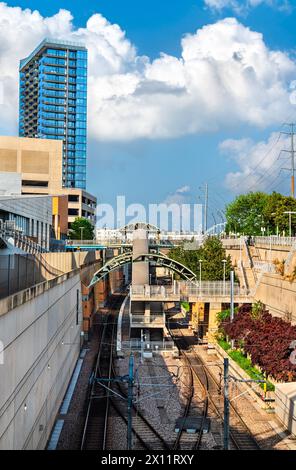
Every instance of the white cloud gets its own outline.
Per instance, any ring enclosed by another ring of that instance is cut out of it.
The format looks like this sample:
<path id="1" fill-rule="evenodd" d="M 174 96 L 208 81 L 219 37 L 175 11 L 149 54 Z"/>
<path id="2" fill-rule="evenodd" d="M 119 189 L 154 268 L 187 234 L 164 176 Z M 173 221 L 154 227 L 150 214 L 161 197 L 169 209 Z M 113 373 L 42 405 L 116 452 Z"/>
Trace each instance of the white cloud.
<path id="1" fill-rule="evenodd" d="M 234 11 L 238 14 L 244 14 L 248 12 L 252 8 L 258 7 L 260 5 L 266 5 L 270 7 L 274 8 L 280 11 L 291 11 L 292 6 L 289 0 L 236 0 L 204 0 L 205 5 L 212 10 L 220 12 L 224 9 L 230 9 Z"/>
<path id="2" fill-rule="evenodd" d="M 4 103 L 1 107 L 0 122 L 0 133 L 16 133 L 18 105 L 18 71 L 19 59 L 27 56 L 45 36 L 83 42 L 89 49 L 89 115 L 88 120 L 90 137 L 97 140 L 131 140 L 139 138 L 173 138 L 184 135 L 227 128 L 231 126 L 246 124 L 262 127 L 282 122 L 291 111 L 289 83 L 296 75 L 296 65 L 285 53 L 268 49 L 261 34 L 250 30 L 232 17 L 207 25 L 182 39 L 182 53 L 180 57 L 162 54 L 155 61 L 138 55 L 136 49 L 118 25 L 109 23 L 101 14 L 90 16 L 85 28 L 74 29 L 71 13 L 64 10 L 49 18 L 42 17 L 39 12 L 10 7 L 0 2 L 0 62 L 1 78 L 4 89 Z"/>
<path id="3" fill-rule="evenodd" d="M 235 162 L 239 169 L 234 172 L 230 172 L 226 175 L 225 182 L 225 186 L 234 193 L 240 193 L 252 190 L 273 190 L 273 184 L 278 184 L 280 180 L 279 178 L 281 168 L 285 166 L 285 161 L 280 157 L 281 149 L 289 149 L 289 140 L 278 133 L 273 132 L 270 136 L 267 141 L 254 142 L 252 139 L 228 139 L 222 142 L 219 147 L 221 154 L 227 158 Z"/>
<path id="4" fill-rule="evenodd" d="M 171 193 L 167 196 L 163 202 L 163 203 L 168 205 L 173 204 L 181 205 L 190 203 L 192 198 L 191 190 L 190 186 L 186 185 L 176 189 L 176 191 L 172 193 Z"/>

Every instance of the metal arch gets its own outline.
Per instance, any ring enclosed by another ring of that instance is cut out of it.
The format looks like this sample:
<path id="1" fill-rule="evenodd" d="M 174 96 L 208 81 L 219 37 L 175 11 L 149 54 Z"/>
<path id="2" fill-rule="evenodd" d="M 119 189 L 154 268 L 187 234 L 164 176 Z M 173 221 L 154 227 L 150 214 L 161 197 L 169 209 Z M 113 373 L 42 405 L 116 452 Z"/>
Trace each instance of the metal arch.
<path id="1" fill-rule="evenodd" d="M 144 222 L 135 222 L 126 225 L 120 228 L 119 229 L 120 232 L 133 232 L 136 228 L 139 229 L 143 229 L 148 231 L 151 233 L 156 233 L 160 232 L 160 228 L 152 224 Z"/>
<path id="2" fill-rule="evenodd" d="M 196 275 L 188 268 L 180 263 L 162 254 L 148 253 L 141 254 L 137 256 L 137 258 L 133 259 L 133 252 L 128 252 L 115 257 L 111 260 L 104 264 L 94 275 L 88 287 L 90 288 L 95 284 L 101 280 L 108 274 L 123 265 L 128 264 L 134 262 L 149 262 L 153 261 L 159 266 L 163 266 L 177 273 L 182 277 L 187 280 L 192 281 L 196 279 Z"/>
<path id="3" fill-rule="evenodd" d="M 91 287 L 98 282 L 104 278 L 107 274 L 125 264 L 128 264 L 132 262 L 132 252 L 126 252 L 113 258 L 102 266 L 94 275 L 88 287 L 90 288 Z"/>
<path id="4" fill-rule="evenodd" d="M 224 222 L 216 224 L 208 229 L 205 233 L 205 235 L 209 235 L 213 233 L 215 234 L 217 228 L 217 233 L 219 233 L 219 229 L 221 229 L 220 231 L 221 233 L 224 229 L 225 231 L 226 223 L 227 222 Z"/>
<path id="5" fill-rule="evenodd" d="M 159 266 L 163 266 L 177 273 L 181 276 L 187 280 L 192 281 L 196 279 L 196 275 L 188 268 L 182 264 L 162 254 L 149 253 L 147 254 L 141 254 L 137 256 L 138 257 L 132 261 L 139 262 L 147 262 L 154 261 Z"/>

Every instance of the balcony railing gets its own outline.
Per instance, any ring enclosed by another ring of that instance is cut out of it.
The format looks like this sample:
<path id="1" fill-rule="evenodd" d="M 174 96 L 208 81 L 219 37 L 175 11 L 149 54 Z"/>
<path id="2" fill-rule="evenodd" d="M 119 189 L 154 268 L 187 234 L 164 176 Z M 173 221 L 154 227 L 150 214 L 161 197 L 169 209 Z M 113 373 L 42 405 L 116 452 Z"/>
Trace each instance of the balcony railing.
<path id="1" fill-rule="evenodd" d="M 165 315 L 163 314 L 156 315 L 154 314 L 147 315 L 141 314 L 133 314 L 133 312 L 130 316 L 130 322 L 131 326 L 135 325 L 159 325 L 160 327 L 164 325 L 165 323 Z"/>

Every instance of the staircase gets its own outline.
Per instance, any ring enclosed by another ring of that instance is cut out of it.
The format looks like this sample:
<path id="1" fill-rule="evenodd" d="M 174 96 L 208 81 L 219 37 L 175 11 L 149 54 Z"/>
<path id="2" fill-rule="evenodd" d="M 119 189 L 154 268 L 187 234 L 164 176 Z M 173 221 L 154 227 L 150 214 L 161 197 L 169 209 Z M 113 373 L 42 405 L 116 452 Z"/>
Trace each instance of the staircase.
<path id="1" fill-rule="evenodd" d="M 35 254 L 48 252 L 48 250 L 44 248 L 40 245 L 23 234 L 21 231 L 17 230 L 6 223 L 2 223 L 0 226 L 0 247 L 5 248 L 16 248 L 26 253 Z"/>

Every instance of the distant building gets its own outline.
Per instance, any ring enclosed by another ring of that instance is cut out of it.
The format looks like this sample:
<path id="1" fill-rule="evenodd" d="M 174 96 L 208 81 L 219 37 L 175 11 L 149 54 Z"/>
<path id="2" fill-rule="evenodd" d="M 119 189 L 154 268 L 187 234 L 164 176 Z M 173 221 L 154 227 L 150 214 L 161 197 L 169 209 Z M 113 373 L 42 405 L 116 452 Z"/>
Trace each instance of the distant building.
<path id="1" fill-rule="evenodd" d="M 5 181 L 10 184 L 11 191 L 16 192 L 19 185 L 23 195 L 42 195 L 63 196 L 67 196 L 67 207 L 65 210 L 65 200 L 55 203 L 55 219 L 52 225 L 57 229 L 57 233 L 66 235 L 66 226 L 67 230 L 76 217 L 85 217 L 95 226 L 95 213 L 97 200 L 94 196 L 82 189 L 78 188 L 62 188 L 63 145 L 61 141 L 56 140 L 0 136 L 0 174 L 3 173 Z M 4 189 L 4 185 L 0 186 L 0 196 Z M 57 226 L 57 220 L 59 220 L 59 229 Z M 56 215 L 57 209 L 61 211 Z M 6 194 L 8 190 L 6 185 Z"/>
<path id="2" fill-rule="evenodd" d="M 49 250 L 49 243 L 52 220 L 52 201 L 50 196 L 30 196 L 15 195 L 11 196 L 0 196 L 0 229 L 5 225 L 7 225 L 15 230 L 19 231 L 25 236 L 30 238 L 44 248 Z"/>
<path id="3" fill-rule="evenodd" d="M 86 189 L 87 101 L 87 49 L 82 45 L 64 41 L 44 39 L 38 47 L 26 58 L 20 61 L 20 96 L 19 119 L 19 133 L 21 137 L 61 140 L 63 156 L 62 169 L 62 187 Z"/>

